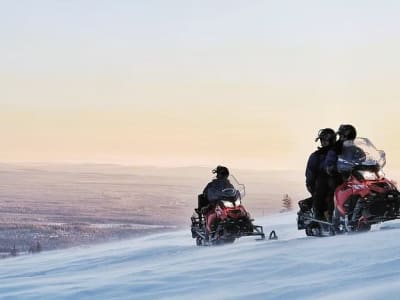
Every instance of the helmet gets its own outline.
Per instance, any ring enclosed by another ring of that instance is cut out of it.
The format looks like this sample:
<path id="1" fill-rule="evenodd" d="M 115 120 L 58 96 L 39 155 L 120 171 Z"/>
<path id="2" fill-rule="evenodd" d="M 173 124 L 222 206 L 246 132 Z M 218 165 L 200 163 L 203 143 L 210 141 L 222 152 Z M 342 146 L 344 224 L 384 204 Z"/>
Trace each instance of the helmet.
<path id="1" fill-rule="evenodd" d="M 341 124 L 337 132 L 338 136 L 339 134 L 339 139 L 343 141 L 348 140 L 353 140 L 356 138 L 357 134 L 355 127 L 349 124 L 343 124 L 342 126 Z"/>
<path id="2" fill-rule="evenodd" d="M 214 169 L 213 168 L 212 173 L 217 174 L 217 178 L 227 178 L 229 175 L 229 171 L 227 167 L 221 166 L 220 165 L 218 166 Z"/>
<path id="3" fill-rule="evenodd" d="M 319 130 L 317 138 L 314 140 L 316 141 L 320 140 L 322 145 L 322 142 L 327 142 L 327 144 L 322 146 L 328 146 L 333 145 L 336 141 L 336 134 L 334 130 L 330 128 L 325 128 Z"/>

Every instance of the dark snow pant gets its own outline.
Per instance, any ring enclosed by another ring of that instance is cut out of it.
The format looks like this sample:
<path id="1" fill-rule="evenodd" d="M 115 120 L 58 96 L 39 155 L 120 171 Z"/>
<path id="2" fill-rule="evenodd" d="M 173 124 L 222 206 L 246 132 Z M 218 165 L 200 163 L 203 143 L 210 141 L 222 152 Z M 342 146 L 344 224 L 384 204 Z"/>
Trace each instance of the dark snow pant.
<path id="1" fill-rule="evenodd" d="M 328 210 L 328 213 L 330 221 L 331 221 L 333 213 L 335 206 L 334 199 L 334 195 L 337 187 L 343 183 L 344 182 L 342 177 L 339 175 L 335 175 L 333 176 L 329 176 L 328 181 L 328 190 L 329 188 L 328 195 L 328 199 L 327 197 L 328 202 L 327 206 Z"/>
<path id="2" fill-rule="evenodd" d="M 328 196 L 330 195 L 329 176 L 325 175 L 322 175 L 317 178 L 314 189 L 313 197 L 313 204 L 314 218 L 322 220 L 326 220 L 324 213 L 326 211 L 328 211 Z"/>
<path id="3" fill-rule="evenodd" d="M 313 201 L 314 217 L 317 219 L 331 221 L 333 213 L 334 207 L 334 194 L 335 190 L 342 182 L 341 178 L 334 176 L 329 176 L 325 174 L 317 178 L 313 195 Z"/>

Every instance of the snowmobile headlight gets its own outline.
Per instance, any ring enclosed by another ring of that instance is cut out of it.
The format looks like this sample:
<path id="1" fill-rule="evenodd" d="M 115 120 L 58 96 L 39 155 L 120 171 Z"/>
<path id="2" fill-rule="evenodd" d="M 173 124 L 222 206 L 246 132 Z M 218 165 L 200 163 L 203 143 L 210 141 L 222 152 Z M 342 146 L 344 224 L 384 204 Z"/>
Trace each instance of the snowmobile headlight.
<path id="1" fill-rule="evenodd" d="M 242 200 L 238 199 L 234 202 L 235 206 L 237 206 L 241 205 L 241 201 Z"/>
<path id="2" fill-rule="evenodd" d="M 377 180 L 378 178 L 377 174 L 375 172 L 367 171 L 359 171 L 362 176 L 364 179 L 365 180 Z"/>
<path id="3" fill-rule="evenodd" d="M 377 172 L 379 178 L 384 178 L 385 176 L 384 172 L 381 170 L 379 170 L 378 173 Z"/>
<path id="4" fill-rule="evenodd" d="M 222 200 L 222 202 L 225 207 L 232 208 L 234 207 L 234 204 L 230 201 L 226 201 Z"/>

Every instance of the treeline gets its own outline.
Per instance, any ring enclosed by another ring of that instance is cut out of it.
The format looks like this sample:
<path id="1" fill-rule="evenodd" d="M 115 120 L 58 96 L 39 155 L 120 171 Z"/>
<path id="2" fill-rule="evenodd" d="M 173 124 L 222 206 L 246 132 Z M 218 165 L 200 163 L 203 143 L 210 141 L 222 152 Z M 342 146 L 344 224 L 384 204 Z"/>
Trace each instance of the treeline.
<path id="1" fill-rule="evenodd" d="M 15 244 L 11 247 L 0 247 L 0 258 L 13 257 L 15 257 L 19 255 L 22 251 L 21 251 L 17 248 Z M 41 252 L 42 250 L 42 246 L 38 240 L 33 246 L 32 244 L 28 250 L 28 253 L 32 254 Z"/>

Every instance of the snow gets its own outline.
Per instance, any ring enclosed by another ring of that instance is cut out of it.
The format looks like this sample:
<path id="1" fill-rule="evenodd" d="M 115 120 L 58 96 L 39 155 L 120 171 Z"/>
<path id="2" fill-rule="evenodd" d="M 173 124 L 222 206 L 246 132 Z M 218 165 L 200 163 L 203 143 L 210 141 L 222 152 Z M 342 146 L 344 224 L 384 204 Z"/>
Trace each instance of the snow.
<path id="1" fill-rule="evenodd" d="M 255 222 L 263 226 L 266 233 L 274 229 L 278 236 L 278 240 L 255 241 L 254 237 L 243 238 L 230 245 L 214 247 L 196 247 L 188 226 L 188 230 L 171 232 L 89 247 L 80 247 L 59 251 L 52 251 L 0 260 L 0 299 L 195 299 L 382 299 L 400 299 L 400 221 L 394 221 L 374 226 L 371 232 L 320 238 L 305 236 L 304 231 L 297 231 L 295 211 L 266 217 Z"/>

